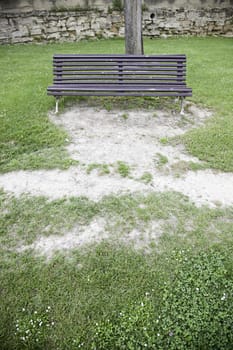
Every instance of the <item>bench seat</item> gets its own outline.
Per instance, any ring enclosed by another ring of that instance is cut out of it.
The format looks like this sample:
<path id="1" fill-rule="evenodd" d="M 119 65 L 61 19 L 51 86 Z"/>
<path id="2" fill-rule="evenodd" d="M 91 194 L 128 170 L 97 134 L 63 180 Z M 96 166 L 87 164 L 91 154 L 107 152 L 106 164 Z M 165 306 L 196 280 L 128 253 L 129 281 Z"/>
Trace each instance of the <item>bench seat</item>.
<path id="1" fill-rule="evenodd" d="M 53 59 L 54 73 L 54 78 L 53 85 L 47 88 L 47 93 L 56 97 L 57 101 L 62 96 L 149 96 L 153 97 L 158 96 L 169 96 L 180 97 L 182 101 L 186 96 L 192 96 L 192 89 L 186 86 L 185 78 L 186 78 L 186 55 L 161 55 L 147 56 L 141 55 L 137 56 L 133 55 L 75 55 L 64 54 L 62 55 L 54 55 Z M 56 112 L 58 107 L 56 103 Z"/>

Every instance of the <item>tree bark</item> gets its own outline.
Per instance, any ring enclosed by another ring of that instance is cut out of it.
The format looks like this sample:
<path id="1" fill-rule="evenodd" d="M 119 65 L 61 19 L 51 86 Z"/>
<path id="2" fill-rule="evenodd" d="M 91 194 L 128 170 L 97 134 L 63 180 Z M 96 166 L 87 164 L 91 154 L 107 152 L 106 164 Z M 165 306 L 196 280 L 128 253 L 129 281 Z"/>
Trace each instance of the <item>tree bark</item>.
<path id="1" fill-rule="evenodd" d="M 142 0 L 125 0 L 124 3 L 125 30 L 125 48 L 126 54 L 131 54 L 138 55 L 143 54 L 143 50 L 142 27 Z"/>

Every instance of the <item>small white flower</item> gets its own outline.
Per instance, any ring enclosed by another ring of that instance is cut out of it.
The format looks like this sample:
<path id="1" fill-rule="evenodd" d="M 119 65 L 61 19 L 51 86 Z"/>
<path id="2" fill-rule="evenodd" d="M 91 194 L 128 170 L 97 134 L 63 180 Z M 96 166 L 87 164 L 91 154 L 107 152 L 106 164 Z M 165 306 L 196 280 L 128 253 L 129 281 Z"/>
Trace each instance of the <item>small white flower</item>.
<path id="1" fill-rule="evenodd" d="M 53 322 L 52 320 L 51 325 L 54 326 L 54 321 Z"/>
<path id="2" fill-rule="evenodd" d="M 196 291 L 199 291 L 199 288 L 197 286 Z"/>
<path id="3" fill-rule="evenodd" d="M 22 308 L 22 311 L 25 312 L 25 308 Z"/>
<path id="4" fill-rule="evenodd" d="M 159 323 L 159 319 L 158 320 L 157 318 L 156 323 Z"/>
<path id="5" fill-rule="evenodd" d="M 222 301 L 226 299 L 226 293 L 223 293 L 223 296 L 221 298 Z"/>
<path id="6" fill-rule="evenodd" d="M 144 303 L 142 301 L 141 304 L 142 308 L 144 305 Z"/>
<path id="7" fill-rule="evenodd" d="M 37 314 L 37 311 L 34 311 L 34 314 Z"/>
<path id="8" fill-rule="evenodd" d="M 157 333 L 158 338 L 160 335 L 160 333 Z"/>

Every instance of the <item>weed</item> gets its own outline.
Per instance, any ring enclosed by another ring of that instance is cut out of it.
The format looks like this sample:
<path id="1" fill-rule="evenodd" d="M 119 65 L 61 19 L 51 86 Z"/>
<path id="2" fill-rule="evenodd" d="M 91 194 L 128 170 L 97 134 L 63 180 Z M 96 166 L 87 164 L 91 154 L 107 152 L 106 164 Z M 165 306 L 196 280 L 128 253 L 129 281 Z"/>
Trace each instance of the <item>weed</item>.
<path id="1" fill-rule="evenodd" d="M 206 169 L 207 167 L 205 163 L 199 163 L 184 161 L 181 160 L 176 162 L 172 164 L 171 165 L 171 169 L 173 173 L 177 176 L 178 176 L 185 173 L 190 170 L 195 171 Z"/>
<path id="2" fill-rule="evenodd" d="M 129 119 L 128 118 L 128 114 L 127 113 L 123 113 L 121 116 L 121 118 L 123 118 L 125 120 Z"/>
<path id="3" fill-rule="evenodd" d="M 196 255 L 187 250 L 182 250 L 173 253 L 169 259 L 175 266 L 173 274 L 161 287 L 161 294 L 159 298 L 159 306 L 153 291 L 147 292 L 141 301 L 131 303 L 128 308 L 122 310 L 111 318 L 96 324 L 96 329 L 92 349 L 153 349 L 195 349 L 199 348 L 212 349 L 230 349 L 233 339 L 232 333 L 233 291 L 233 281 L 226 281 L 227 270 L 224 265 L 224 256 L 215 251 L 203 252 Z"/>
<path id="4" fill-rule="evenodd" d="M 40 311 L 34 310 L 32 313 L 24 308 L 22 309 L 21 313 L 18 314 L 17 319 L 15 325 L 15 335 L 18 343 L 21 344 L 22 348 L 29 349 L 36 349 L 41 347 L 46 348 L 51 341 L 50 337 L 51 329 L 54 327 L 55 323 L 51 317 L 50 312 L 51 314 L 51 308 L 49 305 L 44 311 Z"/>
<path id="5" fill-rule="evenodd" d="M 164 155 L 163 155 L 160 153 L 156 153 L 155 163 L 158 168 L 159 166 L 159 168 L 168 163 L 168 158 Z"/>
<path id="6" fill-rule="evenodd" d="M 118 161 L 117 164 L 117 170 L 119 174 L 123 177 L 128 177 L 130 174 L 130 166 L 124 162 L 122 161 Z"/>
<path id="7" fill-rule="evenodd" d="M 146 172 L 141 176 L 140 181 L 141 181 L 147 184 L 151 183 L 153 181 L 153 177 L 151 173 L 147 172 Z"/>
<path id="8" fill-rule="evenodd" d="M 92 163 L 87 166 L 87 171 L 86 169 L 87 174 L 90 174 L 93 170 L 97 169 L 98 170 L 98 174 L 101 175 L 105 175 L 110 174 L 109 164 L 108 166 L 108 164 L 104 164 Z"/>
<path id="9" fill-rule="evenodd" d="M 159 140 L 161 144 L 166 145 L 170 142 L 169 141 L 168 138 L 164 137 L 163 138 L 159 138 L 161 139 Z"/>
<path id="10" fill-rule="evenodd" d="M 116 11 L 123 11 L 124 7 L 123 8 L 122 0 L 113 0 L 112 3 L 112 9 Z"/>

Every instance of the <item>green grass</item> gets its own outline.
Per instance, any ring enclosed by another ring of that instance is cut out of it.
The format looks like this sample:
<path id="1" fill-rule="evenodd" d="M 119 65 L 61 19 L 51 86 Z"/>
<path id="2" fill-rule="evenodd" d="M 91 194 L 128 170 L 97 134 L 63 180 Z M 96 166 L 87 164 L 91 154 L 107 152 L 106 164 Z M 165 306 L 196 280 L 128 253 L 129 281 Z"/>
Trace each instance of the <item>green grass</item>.
<path id="1" fill-rule="evenodd" d="M 97 202 L 84 198 L 68 198 L 52 201 L 42 197 L 21 196 L 17 198 L 0 192 L 0 349 L 6 350 L 39 349 L 58 350 L 94 349 L 95 344 L 100 349 L 142 349 L 144 345 L 137 345 L 143 339 L 156 343 L 151 349 L 232 349 L 232 321 L 233 211 L 232 207 L 211 209 L 205 206 L 198 208 L 184 196 L 172 192 L 160 193 L 108 196 Z M 50 122 L 47 116 L 48 110 L 54 109 L 54 99 L 46 95 L 46 88 L 52 81 L 52 56 L 54 52 L 81 53 L 124 53 L 124 41 L 119 39 L 60 44 L 0 46 L 0 56 L 2 72 L 0 86 L 0 171 L 4 172 L 18 169 L 66 168 L 75 163 L 64 150 L 69 136 Z M 193 89 L 192 101 L 210 108 L 214 111 L 214 116 L 205 126 L 187 133 L 179 142 L 184 142 L 189 151 L 204 161 L 204 165 L 228 171 L 233 170 L 232 143 L 232 133 L 233 129 L 232 71 L 233 40 L 225 38 L 179 38 L 181 39 L 152 40 L 146 39 L 144 43 L 146 53 L 186 53 L 188 57 L 188 83 Z M 99 219 L 103 220 L 108 240 L 68 251 L 57 252 L 50 261 L 31 250 L 21 250 L 40 238 L 65 234 L 78 228 L 87 228 Z M 123 113 L 130 108 L 169 108 L 169 99 L 124 99 L 87 99 L 89 105 L 98 103 L 108 109 L 118 107 Z M 92 164 L 85 169 L 90 172 L 95 169 L 102 174 L 114 170 L 122 176 L 130 176 L 130 167 L 125 163 L 119 161 L 116 165 Z M 178 171 L 200 168 L 198 164 L 176 164 Z M 73 103 L 80 99 L 68 98 L 61 102 L 61 109 Z M 144 173 L 140 180 L 150 184 L 152 174 Z M 130 238 L 133 232 L 140 235 L 138 247 Z M 162 317 L 161 325 L 156 323 L 158 314 Z M 23 338 L 29 329 L 30 334 L 29 341 Z M 161 143 L 167 144 L 169 140 L 161 138 Z M 159 157 L 163 165 L 167 160 Z M 156 239 L 151 238 L 150 234 L 156 234 Z M 158 333 L 163 336 L 158 341 Z"/>
<path id="2" fill-rule="evenodd" d="M 224 265 L 231 281 L 232 275 L 233 212 L 232 208 L 221 209 L 197 208 L 183 196 L 173 193 L 142 195 L 107 196 L 99 202 L 93 202 L 85 198 L 69 198 L 50 202 L 45 198 L 34 198 L 23 196 L 17 199 L 1 193 L 1 225 L 0 272 L 1 286 L 0 313 L 0 339 L 1 349 L 22 349 L 22 341 L 18 338 L 16 330 L 17 319 L 20 324 L 29 324 L 35 310 L 42 319 L 46 316 L 45 309 L 50 306 L 49 322 L 54 322 L 54 326 L 47 331 L 43 330 L 40 349 L 76 349 L 74 340 L 79 343 L 85 339 L 85 349 L 89 349 L 96 330 L 96 324 L 112 318 L 133 303 L 139 303 L 149 291 L 155 298 L 153 305 L 162 306 L 161 288 L 165 283 L 172 283 L 175 270 L 178 269 L 179 261 L 171 257 L 174 251 L 191 249 L 193 257 L 203 250 L 208 256 L 208 251 L 212 249 L 219 251 L 224 260 Z M 85 227 L 98 217 L 102 217 L 106 222 L 106 227 L 109 237 L 107 241 L 65 253 L 58 253 L 49 261 L 42 257 L 36 257 L 33 251 L 17 252 L 20 247 L 31 243 L 37 238 L 54 234 L 62 235 L 77 226 Z M 148 243 L 151 253 L 145 255 L 144 249 L 136 251 L 129 245 L 121 244 L 120 238 L 135 230 L 140 230 L 143 235 L 155 220 L 160 222 L 163 234 L 157 241 Z M 27 349 L 36 348 L 31 341 Z M 223 288 L 217 291 L 223 293 Z"/>
<path id="3" fill-rule="evenodd" d="M 124 41 L 120 39 L 113 40 L 85 41 L 77 43 L 71 43 L 40 45 L 24 45 L 0 46 L 1 71 L 0 94 L 0 172 L 18 169 L 31 169 L 56 167 L 65 168 L 72 162 L 64 149 L 66 133 L 49 122 L 46 112 L 54 108 L 54 98 L 46 96 L 46 88 L 52 81 L 52 56 L 55 52 L 74 53 L 124 53 Z M 216 168 L 226 171 L 233 171 L 233 124 L 232 113 L 233 109 L 232 88 L 232 80 L 233 66 L 232 62 L 233 48 L 233 38 L 173 38 L 165 40 L 155 39 L 144 39 L 145 54 L 168 53 L 186 53 L 188 60 L 188 70 L 187 79 L 188 83 L 193 89 L 192 101 L 206 106 L 214 110 L 216 116 L 208 122 L 206 126 L 187 133 L 182 139 L 188 150 L 194 155 L 207 162 L 210 167 Z M 103 99 L 103 104 L 109 109 L 116 105 L 123 108 L 136 106 L 157 108 L 167 104 L 167 99 Z M 68 98 L 63 103 L 73 100 Z M 50 162 L 46 161 L 49 156 Z"/>

